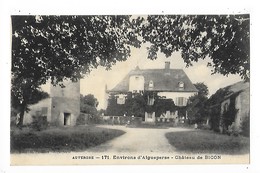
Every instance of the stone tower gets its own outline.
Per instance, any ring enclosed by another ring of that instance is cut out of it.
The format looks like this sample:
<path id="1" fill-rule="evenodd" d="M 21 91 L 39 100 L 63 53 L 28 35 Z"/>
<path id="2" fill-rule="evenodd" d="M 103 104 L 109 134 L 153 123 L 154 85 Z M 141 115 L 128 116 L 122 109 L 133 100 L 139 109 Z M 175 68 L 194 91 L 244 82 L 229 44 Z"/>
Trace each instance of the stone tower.
<path id="1" fill-rule="evenodd" d="M 64 81 L 63 83 L 65 87 L 57 86 L 51 86 L 50 90 L 51 104 L 51 119 L 50 121 L 52 125 L 63 126 L 61 125 L 70 126 L 76 125 L 76 120 L 80 113 L 80 82 Z"/>

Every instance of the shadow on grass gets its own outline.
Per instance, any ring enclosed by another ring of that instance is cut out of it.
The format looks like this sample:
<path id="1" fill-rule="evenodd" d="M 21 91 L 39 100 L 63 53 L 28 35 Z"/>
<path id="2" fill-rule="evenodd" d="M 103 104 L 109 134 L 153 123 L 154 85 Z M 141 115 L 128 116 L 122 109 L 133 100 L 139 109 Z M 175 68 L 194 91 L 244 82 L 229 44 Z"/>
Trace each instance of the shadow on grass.
<path id="1" fill-rule="evenodd" d="M 165 135 L 171 145 L 172 145 L 176 148 L 178 152 L 184 153 L 197 154 L 227 154 L 231 155 L 248 154 L 250 146 L 250 142 L 249 138 L 241 136 L 237 137 L 233 136 L 229 136 L 215 133 L 211 131 L 197 130 L 196 131 L 174 132 L 170 132 Z"/>
<path id="2" fill-rule="evenodd" d="M 96 146 L 114 138 L 124 134 L 125 132 L 121 130 L 113 129 L 109 129 L 92 126 L 75 126 L 77 127 L 55 128 L 51 128 L 46 130 L 40 131 L 35 131 L 28 129 L 16 130 L 11 133 L 11 153 L 28 153 L 35 152 L 39 153 L 54 152 L 65 152 L 78 151 L 82 151 L 90 147 Z"/>

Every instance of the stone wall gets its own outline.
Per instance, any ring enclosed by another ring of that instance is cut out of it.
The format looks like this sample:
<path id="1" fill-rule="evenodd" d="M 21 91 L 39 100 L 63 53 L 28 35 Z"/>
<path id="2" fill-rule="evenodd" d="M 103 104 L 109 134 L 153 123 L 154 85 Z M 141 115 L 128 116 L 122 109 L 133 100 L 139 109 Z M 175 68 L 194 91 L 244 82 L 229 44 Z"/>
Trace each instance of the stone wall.
<path id="1" fill-rule="evenodd" d="M 80 104 L 79 100 L 71 98 L 61 97 L 56 97 L 52 98 L 52 110 L 51 114 L 52 114 L 51 124 L 53 125 L 60 126 L 65 125 L 69 125 L 73 126 L 76 125 L 76 121 L 80 113 Z M 67 117 L 70 119 L 68 124 L 64 124 L 65 119 L 64 121 L 66 115 L 71 117 Z"/>
<path id="2" fill-rule="evenodd" d="M 65 87 L 57 86 L 51 86 L 50 90 L 51 98 L 52 96 L 52 100 L 51 107 L 52 105 L 51 112 L 52 115 L 51 124 L 54 125 L 60 126 L 65 125 L 72 125 L 70 126 L 76 125 L 76 121 L 80 113 L 80 82 L 78 82 L 64 81 L 63 83 Z"/>
<path id="3" fill-rule="evenodd" d="M 47 98 L 45 99 L 44 99 L 40 101 L 36 104 L 32 105 L 29 106 L 30 111 L 29 112 L 25 112 L 24 117 L 23 124 L 26 125 L 32 123 L 33 119 L 32 120 L 32 116 L 47 116 L 47 121 L 50 122 L 51 120 L 51 98 Z"/>
<path id="4" fill-rule="evenodd" d="M 250 108 L 250 97 L 249 88 L 247 88 L 247 89 L 240 93 L 237 98 L 236 101 L 236 109 L 238 109 L 238 110 L 235 121 L 235 125 L 238 127 L 240 127 L 243 120 L 246 116 L 249 116 Z"/>
<path id="5" fill-rule="evenodd" d="M 57 86 L 50 86 L 50 90 L 49 93 L 50 97 L 46 99 L 42 100 L 36 104 L 30 106 L 30 111 L 27 113 L 25 113 L 24 120 L 23 124 L 28 124 L 32 123 L 32 116 L 47 116 L 47 120 L 50 125 L 60 126 L 67 125 L 72 125 L 70 126 L 76 125 L 76 121 L 80 113 L 80 82 L 77 82 L 65 81 L 62 83 L 66 86 L 65 87 Z"/>

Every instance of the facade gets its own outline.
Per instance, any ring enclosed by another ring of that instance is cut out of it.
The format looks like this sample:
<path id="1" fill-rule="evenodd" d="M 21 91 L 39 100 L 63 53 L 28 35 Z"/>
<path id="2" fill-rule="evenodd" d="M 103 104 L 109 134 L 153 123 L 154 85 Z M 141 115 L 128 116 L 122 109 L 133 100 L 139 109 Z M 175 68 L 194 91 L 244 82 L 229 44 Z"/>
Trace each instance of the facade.
<path id="1" fill-rule="evenodd" d="M 56 86 L 52 86 L 51 84 L 49 92 L 50 97 L 43 100 L 42 100 L 36 104 L 32 105 L 29 107 L 30 111 L 24 115 L 24 124 L 28 124 L 32 123 L 33 119 L 33 116 L 42 116 L 46 117 L 47 121 L 50 125 L 61 126 L 71 126 L 76 125 L 76 120 L 80 113 L 80 82 L 63 81 L 65 87 Z"/>
<path id="2" fill-rule="evenodd" d="M 114 94 L 117 99 L 117 104 L 123 105 L 126 100 L 129 93 L 133 94 L 137 93 L 142 94 L 146 93 L 147 97 L 147 105 L 152 106 L 156 101 L 155 95 L 165 99 L 172 100 L 177 107 L 186 107 L 189 97 L 197 94 L 197 90 L 188 77 L 185 72 L 181 69 L 170 69 L 170 62 L 165 62 L 165 69 L 141 69 L 137 67 L 126 75 L 121 82 L 116 85 L 112 90 L 106 91 L 110 95 Z M 143 115 L 145 122 L 152 123 L 161 117 L 166 119 L 173 118 L 178 118 L 179 115 L 177 110 L 175 111 L 165 110 L 164 114 L 158 115 L 154 112 L 149 112 L 145 111 L 144 115 Z M 185 116 L 182 118 L 186 118 Z"/>
<path id="3" fill-rule="evenodd" d="M 220 106 L 220 128 L 220 132 L 227 130 L 232 126 L 233 126 L 233 130 L 240 131 L 241 131 L 241 127 L 242 123 L 245 119 L 245 118 L 249 117 L 250 107 L 250 102 L 249 104 L 250 96 L 249 83 L 247 82 L 239 82 L 232 85 L 226 87 L 227 93 L 223 100 L 221 101 Z"/>

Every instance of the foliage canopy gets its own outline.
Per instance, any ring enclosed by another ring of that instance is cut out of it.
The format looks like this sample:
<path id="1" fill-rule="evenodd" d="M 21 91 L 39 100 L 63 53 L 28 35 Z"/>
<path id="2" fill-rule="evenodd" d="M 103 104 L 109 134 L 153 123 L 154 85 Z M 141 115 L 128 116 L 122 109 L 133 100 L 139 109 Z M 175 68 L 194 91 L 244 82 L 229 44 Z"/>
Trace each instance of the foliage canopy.
<path id="1" fill-rule="evenodd" d="M 200 123 L 204 122 L 208 115 L 208 113 L 207 104 L 206 104 L 208 100 L 207 95 L 208 97 L 208 86 L 203 83 L 197 83 L 193 85 L 198 89 L 198 94 L 190 97 L 189 99 L 189 103 L 187 106 L 188 116 L 191 121 L 195 123 Z"/>
<path id="2" fill-rule="evenodd" d="M 117 62 L 126 60 L 131 54 L 131 46 L 140 48 L 141 44 L 147 42 L 151 45 L 148 48 L 148 58 L 153 60 L 157 58 L 157 53 L 160 51 L 168 57 L 175 51 L 181 51 L 184 62 L 189 66 L 201 59 L 210 58 L 209 65 L 213 67 L 213 73 L 220 73 L 224 75 L 233 74 L 238 74 L 245 80 L 250 80 L 249 72 L 250 68 L 249 63 L 249 25 L 250 27 L 249 15 L 165 15 L 157 16 L 153 15 L 147 16 L 74 16 L 12 16 L 12 65 L 11 69 L 12 75 L 12 104 L 20 108 L 22 113 L 30 103 L 28 95 L 32 95 L 43 84 L 50 80 L 53 85 L 60 84 L 61 86 L 64 79 L 78 80 L 95 68 L 101 65 L 109 69 Z"/>

